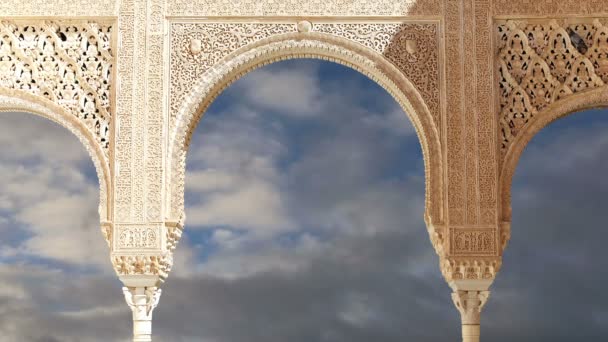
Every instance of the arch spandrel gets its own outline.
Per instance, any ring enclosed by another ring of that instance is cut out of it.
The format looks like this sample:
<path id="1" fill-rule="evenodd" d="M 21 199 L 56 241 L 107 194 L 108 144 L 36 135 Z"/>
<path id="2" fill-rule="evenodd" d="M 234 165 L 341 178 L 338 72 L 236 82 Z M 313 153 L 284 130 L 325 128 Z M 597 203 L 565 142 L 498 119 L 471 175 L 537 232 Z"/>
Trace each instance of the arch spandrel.
<path id="1" fill-rule="evenodd" d="M 206 109 L 222 90 L 245 73 L 260 66 L 279 60 L 291 58 L 319 58 L 343 64 L 361 72 L 377 82 L 393 96 L 409 116 L 417 132 L 424 156 L 426 179 L 426 211 L 425 216 L 433 243 L 440 254 L 443 247 L 443 223 L 442 164 L 439 131 L 435 117 L 431 112 L 430 107 L 416 87 L 390 59 L 355 41 L 327 33 L 315 32 L 313 23 L 305 21 L 297 24 L 292 23 L 270 26 L 270 36 L 226 52 L 225 57 L 217 58 L 217 62 L 206 67 L 202 56 L 203 70 L 197 69 L 197 63 L 189 65 L 172 50 L 172 73 L 181 75 L 194 73 L 197 77 L 188 78 L 191 86 L 180 85 L 171 87 L 181 93 L 170 95 L 172 107 L 177 110 L 171 114 L 169 144 L 169 173 L 167 197 L 171 220 L 183 224 L 184 214 L 184 185 L 186 156 L 191 135 Z M 185 35 L 172 40 L 172 48 L 195 57 L 206 52 L 206 57 L 213 58 L 214 50 L 204 50 L 209 44 L 195 35 L 191 36 Z M 408 39 L 399 40 L 404 46 L 400 53 L 416 54 L 425 37 L 416 42 L 411 34 Z M 439 78 L 437 50 L 431 51 L 425 53 L 435 56 L 435 70 L 421 70 Z M 381 45 L 381 51 L 395 51 L 390 40 Z M 390 27 L 397 34 L 403 26 L 401 22 Z M 431 37 L 437 38 L 437 30 L 431 30 Z M 175 98 L 182 99 L 178 104 L 173 102 Z M 433 60 L 432 56 L 423 61 Z M 249 30 L 249 37 L 254 36 Z M 190 71 L 185 73 L 180 68 Z M 238 40 L 227 40 L 233 43 Z"/>

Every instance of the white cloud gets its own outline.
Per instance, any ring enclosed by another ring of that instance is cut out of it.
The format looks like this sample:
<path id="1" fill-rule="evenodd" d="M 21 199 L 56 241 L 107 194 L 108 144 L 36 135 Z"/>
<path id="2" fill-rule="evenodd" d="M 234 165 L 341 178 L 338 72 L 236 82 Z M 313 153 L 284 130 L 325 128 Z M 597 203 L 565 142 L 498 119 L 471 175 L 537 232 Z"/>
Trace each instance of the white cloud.
<path id="1" fill-rule="evenodd" d="M 307 64 L 288 69 L 284 68 L 260 69 L 253 72 L 240 80 L 235 87 L 243 93 L 245 98 L 263 110 L 269 110 L 276 111 L 283 115 L 297 117 L 309 117 L 319 114 L 322 103 L 322 96 L 318 71 L 313 65 Z"/>
<path id="2" fill-rule="evenodd" d="M 189 207 L 188 216 L 189 223 L 194 226 L 208 225 L 225 225 L 252 229 L 257 234 L 267 235 L 269 233 L 291 229 L 292 225 L 285 211 L 281 194 L 274 185 L 261 181 L 252 181 L 245 184 L 241 184 L 230 191 L 224 191 L 219 193 L 205 194 L 205 200 L 199 205 Z"/>

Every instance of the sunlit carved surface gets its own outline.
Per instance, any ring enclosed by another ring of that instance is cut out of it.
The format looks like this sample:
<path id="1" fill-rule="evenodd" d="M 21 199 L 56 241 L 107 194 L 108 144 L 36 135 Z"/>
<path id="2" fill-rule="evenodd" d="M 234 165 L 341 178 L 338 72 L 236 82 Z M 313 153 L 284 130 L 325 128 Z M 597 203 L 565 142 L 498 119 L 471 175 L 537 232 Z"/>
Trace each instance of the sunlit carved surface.
<path id="1" fill-rule="evenodd" d="M 149 339 L 151 312 L 158 302 L 157 287 L 165 280 L 173 264 L 173 254 L 184 228 L 184 174 L 190 136 L 207 107 L 227 85 L 253 69 L 284 58 L 319 58 L 338 62 L 358 70 L 383 86 L 407 112 L 418 134 L 424 156 L 426 199 L 425 217 L 432 245 L 439 255 L 441 271 L 455 291 L 454 300 L 465 321 L 475 323 L 487 296 L 485 292 L 500 268 L 502 252 L 510 236 L 510 182 L 520 154 L 536 132 L 554 120 L 576 110 L 608 104 L 608 4 L 602 0 L 557 1 L 501 0 L 313 1 L 193 0 L 43 1 L 2 1 L 0 10 L 0 110 L 29 110 L 58 122 L 77 134 L 93 158 L 100 181 L 102 231 L 111 248 L 111 259 L 117 274 L 127 287 L 124 294 L 145 328 L 134 335 L 142 341 Z"/>

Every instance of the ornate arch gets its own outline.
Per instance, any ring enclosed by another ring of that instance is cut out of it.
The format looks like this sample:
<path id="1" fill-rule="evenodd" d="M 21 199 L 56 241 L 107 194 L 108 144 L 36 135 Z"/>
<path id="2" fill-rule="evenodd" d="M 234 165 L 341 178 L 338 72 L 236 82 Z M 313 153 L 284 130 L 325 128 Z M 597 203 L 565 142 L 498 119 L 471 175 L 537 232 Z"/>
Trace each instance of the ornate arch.
<path id="1" fill-rule="evenodd" d="M 111 219 L 111 215 L 109 203 L 110 190 L 109 185 L 111 184 L 110 171 L 103 148 L 100 145 L 96 136 L 88 129 L 84 123 L 66 110 L 44 97 L 31 94 L 25 91 L 0 87 L 0 111 L 6 112 L 11 111 L 26 112 L 46 118 L 55 122 L 68 129 L 71 133 L 75 135 L 84 146 L 94 164 L 99 182 L 100 197 L 99 204 L 99 213 L 102 226 L 102 231 L 107 241 L 109 241 L 108 232 L 109 226 L 108 224 Z"/>
<path id="2" fill-rule="evenodd" d="M 512 142 L 504 157 L 500 175 L 499 189 L 500 193 L 500 216 L 502 224 L 502 230 L 501 234 L 503 242 L 503 250 L 510 236 L 511 208 L 511 192 L 512 180 L 520 159 L 526 147 L 536 134 L 554 121 L 573 113 L 588 109 L 606 106 L 608 105 L 608 86 L 602 86 L 602 87 L 576 94 L 549 105 L 536 115 L 525 125 Z"/>
<path id="3" fill-rule="evenodd" d="M 499 177 L 499 218 L 501 226 L 501 245 L 504 250 L 510 237 L 511 207 L 511 188 L 512 178 L 520 158 L 529 141 L 543 128 L 555 120 L 574 112 L 608 104 L 608 26 L 599 18 L 580 18 L 576 19 L 558 18 L 497 21 L 497 61 L 496 66 L 499 85 L 499 133 L 501 144 L 501 169 Z"/>
<path id="4" fill-rule="evenodd" d="M 416 130 L 424 157 L 426 186 L 425 219 L 430 228 L 443 222 L 443 168 L 439 131 L 434 123 L 432 114 L 420 93 L 408 78 L 392 63 L 384 56 L 362 45 L 344 38 L 324 33 L 309 32 L 305 26 L 301 32 L 278 34 L 246 46 L 231 53 L 201 75 L 180 105 L 175 117 L 170 134 L 170 143 L 168 157 L 168 204 L 170 220 L 183 224 L 184 216 L 184 183 L 187 151 L 192 134 L 205 111 L 216 97 L 230 84 L 246 73 L 254 69 L 276 61 L 293 58 L 316 58 L 336 62 L 352 68 L 366 75 L 378 83 L 392 95 L 408 115 Z M 435 246 L 440 247 L 435 233 L 430 235 Z M 198 49 L 195 43 L 191 48 Z"/>

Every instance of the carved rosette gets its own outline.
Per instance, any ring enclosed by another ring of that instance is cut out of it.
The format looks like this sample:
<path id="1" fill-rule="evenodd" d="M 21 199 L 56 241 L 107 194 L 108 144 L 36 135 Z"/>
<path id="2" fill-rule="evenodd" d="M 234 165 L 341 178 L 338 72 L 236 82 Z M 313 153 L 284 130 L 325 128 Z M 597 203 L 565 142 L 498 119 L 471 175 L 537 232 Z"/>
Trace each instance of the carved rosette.
<path id="1" fill-rule="evenodd" d="M 501 149 L 503 157 L 515 139 L 531 120 L 538 120 L 537 116 L 549 105 L 577 93 L 604 86 L 608 80 L 608 30 L 605 23 L 598 19 L 579 19 L 569 22 L 565 20 L 523 20 L 500 22 L 497 26 L 497 72 L 499 76 L 498 91 L 500 106 L 499 128 L 502 140 Z"/>
<path id="2" fill-rule="evenodd" d="M 0 87 L 19 90 L 48 99 L 76 117 L 97 138 L 97 142 L 103 150 L 107 161 L 109 148 L 112 105 L 111 82 L 114 59 L 112 48 L 112 25 L 108 23 L 88 21 L 35 21 L 5 20 L 0 22 Z"/>

